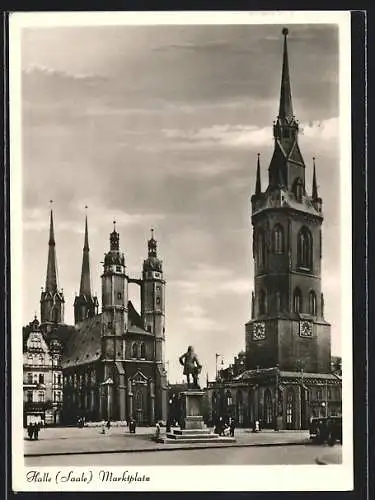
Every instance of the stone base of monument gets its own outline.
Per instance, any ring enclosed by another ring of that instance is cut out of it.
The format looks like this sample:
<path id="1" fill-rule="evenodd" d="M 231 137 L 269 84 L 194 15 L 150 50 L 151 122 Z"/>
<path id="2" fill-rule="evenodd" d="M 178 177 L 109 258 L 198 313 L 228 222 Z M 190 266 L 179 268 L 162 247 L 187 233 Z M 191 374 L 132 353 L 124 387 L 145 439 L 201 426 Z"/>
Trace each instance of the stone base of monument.
<path id="1" fill-rule="evenodd" d="M 184 429 L 177 429 L 170 433 L 167 433 L 165 437 L 161 436 L 158 440 L 158 442 L 169 443 L 200 443 L 231 442 L 235 442 L 235 438 L 231 437 L 222 437 L 210 431 L 204 423 L 202 413 L 202 405 L 204 394 L 202 390 L 191 389 L 180 393 L 185 409 Z"/>

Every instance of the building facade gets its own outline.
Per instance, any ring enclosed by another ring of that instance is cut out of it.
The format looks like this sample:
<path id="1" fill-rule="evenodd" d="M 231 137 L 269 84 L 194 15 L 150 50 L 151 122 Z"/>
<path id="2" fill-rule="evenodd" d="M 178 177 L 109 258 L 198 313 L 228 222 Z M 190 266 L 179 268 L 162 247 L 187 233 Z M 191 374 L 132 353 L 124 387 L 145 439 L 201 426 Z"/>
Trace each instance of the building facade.
<path id="1" fill-rule="evenodd" d="M 61 363 L 62 355 L 62 351 L 60 343 L 53 338 L 49 338 L 41 331 L 39 322 L 35 316 L 33 321 L 23 329 L 23 378 L 24 426 L 27 426 L 29 422 L 42 422 L 46 424 L 59 424 L 61 421 L 61 415 L 63 395 L 63 375 Z"/>
<path id="2" fill-rule="evenodd" d="M 52 399 L 59 398 L 59 420 L 54 422 L 75 423 L 78 417 L 84 417 L 88 420 L 98 420 L 107 419 L 124 421 L 132 417 L 141 425 L 152 425 L 157 420 L 165 420 L 167 412 L 167 388 L 164 358 L 165 332 L 165 284 L 162 263 L 157 254 L 157 243 L 152 232 L 148 245 L 148 254 L 143 264 L 141 279 L 132 278 L 127 274 L 124 255 L 120 249 L 120 239 L 115 227 L 110 235 L 110 247 L 104 258 L 102 280 L 102 307 L 99 313 L 99 302 L 91 290 L 88 227 L 86 215 L 80 290 L 74 301 L 75 325 L 65 325 L 64 320 L 64 295 L 57 282 L 56 253 L 52 209 L 50 219 L 50 232 L 46 284 L 41 294 L 41 324 L 34 320 L 30 335 L 38 333 L 42 347 L 50 356 L 58 350 L 58 367 L 52 364 L 46 366 L 45 383 L 57 376 L 61 389 Z M 128 299 L 128 286 L 132 282 L 140 287 L 141 309 L 139 314 Z M 24 343 L 24 361 L 25 381 L 34 380 L 26 363 L 33 353 L 31 339 Z M 25 384 L 25 416 L 27 399 L 31 397 L 29 388 Z M 39 366 L 35 364 L 33 373 L 37 374 Z M 37 385 L 35 391 L 42 393 Z"/>
<path id="3" fill-rule="evenodd" d="M 331 371 L 331 340 L 330 325 L 324 317 L 324 298 L 321 286 L 322 226 L 323 221 L 322 200 L 318 194 L 315 159 L 312 170 L 312 192 L 308 193 L 306 187 L 306 167 L 298 143 L 299 124 L 293 112 L 287 43 L 288 29 L 283 29 L 284 42 L 279 112 L 273 126 L 274 150 L 268 170 L 269 175 L 268 186 L 262 191 L 260 159 L 258 154 L 255 191 L 251 198 L 251 218 L 253 239 L 254 284 L 251 300 L 251 319 L 245 324 L 245 370 L 212 384 L 209 391 L 214 417 L 224 413 L 236 417 L 241 426 L 260 419 L 266 427 L 273 427 L 294 429 L 307 428 L 310 417 L 329 414 L 341 414 L 341 377 Z"/>

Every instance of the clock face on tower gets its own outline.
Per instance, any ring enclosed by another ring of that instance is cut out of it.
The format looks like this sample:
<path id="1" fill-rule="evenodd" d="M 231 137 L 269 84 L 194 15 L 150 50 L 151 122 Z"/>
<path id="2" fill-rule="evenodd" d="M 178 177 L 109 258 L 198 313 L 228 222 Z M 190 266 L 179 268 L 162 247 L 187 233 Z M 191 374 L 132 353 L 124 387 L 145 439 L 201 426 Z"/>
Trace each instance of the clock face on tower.
<path id="1" fill-rule="evenodd" d="M 301 337 L 312 337 L 312 323 L 309 321 L 301 321 L 299 325 L 299 333 Z"/>
<path id="2" fill-rule="evenodd" d="M 265 339 L 265 322 L 261 321 L 253 324 L 253 340 L 260 340 Z"/>

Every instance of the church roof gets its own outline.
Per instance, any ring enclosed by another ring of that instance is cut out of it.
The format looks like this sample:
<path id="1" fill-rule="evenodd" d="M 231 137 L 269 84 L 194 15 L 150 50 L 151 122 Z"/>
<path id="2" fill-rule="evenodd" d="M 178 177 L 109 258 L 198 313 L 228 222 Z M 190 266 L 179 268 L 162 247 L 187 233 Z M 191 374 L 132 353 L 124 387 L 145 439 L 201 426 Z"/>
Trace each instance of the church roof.
<path id="1" fill-rule="evenodd" d="M 79 364 L 91 363 L 98 360 L 101 355 L 101 336 L 102 314 L 100 314 L 82 322 L 66 342 L 64 348 L 64 352 L 62 360 L 62 367 L 65 368 Z"/>
<path id="2" fill-rule="evenodd" d="M 257 370 L 255 369 L 245 371 L 236 377 L 233 378 L 233 381 L 243 381 L 265 375 L 274 375 L 278 372 L 276 368 L 265 368 Z M 303 372 L 303 379 L 306 380 L 310 379 L 333 380 L 338 380 L 339 378 L 336 374 L 330 373 L 317 373 Z M 286 371 L 280 370 L 279 375 L 282 378 L 296 378 L 294 377 L 302 378 L 302 373 L 299 371 Z"/>

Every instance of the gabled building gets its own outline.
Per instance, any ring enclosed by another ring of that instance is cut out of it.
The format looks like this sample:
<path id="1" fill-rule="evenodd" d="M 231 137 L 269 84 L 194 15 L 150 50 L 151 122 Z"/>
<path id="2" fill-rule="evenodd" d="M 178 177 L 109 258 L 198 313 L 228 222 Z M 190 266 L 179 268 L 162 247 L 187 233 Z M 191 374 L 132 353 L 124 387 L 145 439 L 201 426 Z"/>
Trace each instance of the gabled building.
<path id="1" fill-rule="evenodd" d="M 298 142 L 299 124 L 293 111 L 287 42 L 288 29 L 283 29 L 284 40 L 281 85 L 278 117 L 273 125 L 274 151 L 268 170 L 268 186 L 262 191 L 260 158 L 258 154 L 255 191 L 251 198 L 251 218 L 253 237 L 254 285 L 251 301 L 251 319 L 245 324 L 246 358 L 246 370 L 237 375 L 209 384 L 209 393 L 214 415 L 235 416 L 240 425 L 249 425 L 256 420 L 261 420 L 264 426 L 293 429 L 307 428 L 310 417 L 333 414 L 341 414 L 341 377 L 331 371 L 331 337 L 330 324 L 326 321 L 324 311 L 324 299 L 321 282 L 323 204 L 318 192 L 315 159 L 312 170 L 312 192 L 308 192 L 306 185 L 306 167 Z"/>

